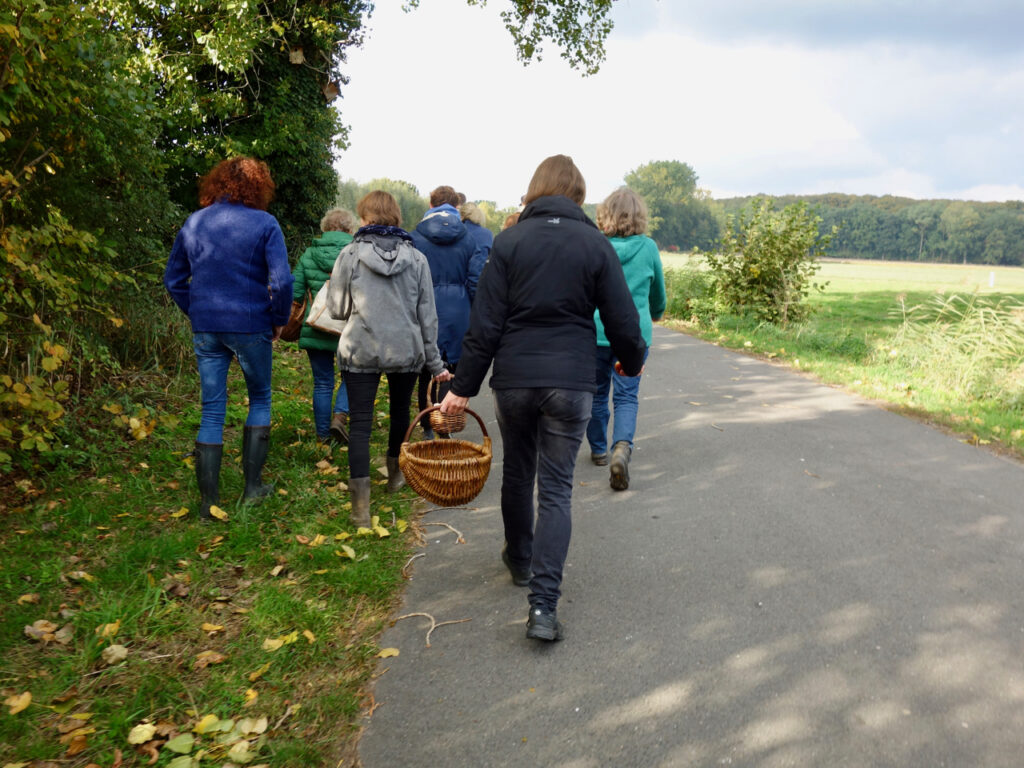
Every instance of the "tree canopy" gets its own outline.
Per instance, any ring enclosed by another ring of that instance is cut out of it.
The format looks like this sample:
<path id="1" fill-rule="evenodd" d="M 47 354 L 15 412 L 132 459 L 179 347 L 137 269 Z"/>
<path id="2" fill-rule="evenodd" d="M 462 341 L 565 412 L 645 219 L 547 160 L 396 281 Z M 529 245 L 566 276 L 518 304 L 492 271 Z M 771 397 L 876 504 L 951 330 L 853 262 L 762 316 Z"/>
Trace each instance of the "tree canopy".
<path id="1" fill-rule="evenodd" d="M 698 176 L 691 166 L 678 160 L 656 161 L 640 166 L 625 176 L 625 183 L 644 199 L 648 207 L 651 235 L 662 249 L 690 250 L 695 247 L 706 249 L 712 247 L 719 237 L 721 216 L 717 214 L 709 194 L 697 187 Z"/>

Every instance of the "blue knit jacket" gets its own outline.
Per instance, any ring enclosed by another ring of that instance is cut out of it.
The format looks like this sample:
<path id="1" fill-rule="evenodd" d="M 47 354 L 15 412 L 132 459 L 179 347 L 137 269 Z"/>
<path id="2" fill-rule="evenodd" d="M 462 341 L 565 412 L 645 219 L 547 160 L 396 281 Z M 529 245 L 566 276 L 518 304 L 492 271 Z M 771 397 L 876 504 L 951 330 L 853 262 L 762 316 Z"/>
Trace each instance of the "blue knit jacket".
<path id="1" fill-rule="evenodd" d="M 218 202 L 195 212 L 188 218 L 176 237 L 164 274 L 164 285 L 179 308 L 189 317 L 193 332 L 259 333 L 287 323 L 290 312 L 293 282 L 282 232 L 276 219 L 266 212 L 239 204 Z"/>

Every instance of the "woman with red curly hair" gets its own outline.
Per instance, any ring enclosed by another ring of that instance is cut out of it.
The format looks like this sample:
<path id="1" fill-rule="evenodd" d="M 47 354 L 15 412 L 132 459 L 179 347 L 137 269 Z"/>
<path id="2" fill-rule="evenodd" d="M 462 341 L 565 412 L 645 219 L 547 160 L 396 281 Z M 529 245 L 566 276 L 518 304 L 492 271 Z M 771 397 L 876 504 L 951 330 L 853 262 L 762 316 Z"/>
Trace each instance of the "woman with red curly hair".
<path id="1" fill-rule="evenodd" d="M 272 344 L 279 336 L 290 315 L 292 280 L 283 233 L 275 217 L 265 211 L 276 189 L 266 164 L 250 157 L 237 157 L 220 162 L 200 183 L 199 200 L 201 208 L 189 217 L 178 234 L 165 270 L 164 285 L 175 302 L 190 319 L 201 387 L 202 415 L 194 452 L 196 474 L 201 497 L 199 516 L 203 521 L 211 518 L 210 507 L 219 503 L 219 480 L 227 399 L 227 375 L 232 358 L 239 360 L 249 395 L 249 410 L 243 433 L 244 500 L 257 499 L 269 494 L 272 488 L 261 481 L 269 446 L 271 399 Z"/>

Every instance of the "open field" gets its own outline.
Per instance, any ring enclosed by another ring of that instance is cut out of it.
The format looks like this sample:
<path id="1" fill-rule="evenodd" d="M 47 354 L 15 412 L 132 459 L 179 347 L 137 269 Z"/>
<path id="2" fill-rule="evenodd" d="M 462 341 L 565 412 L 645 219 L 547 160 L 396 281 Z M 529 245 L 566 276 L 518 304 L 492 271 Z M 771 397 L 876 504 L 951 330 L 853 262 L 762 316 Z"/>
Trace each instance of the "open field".
<path id="1" fill-rule="evenodd" d="M 784 363 L 833 384 L 886 403 L 904 413 L 953 430 L 971 442 L 1003 448 L 1024 457 L 1024 322 L 1016 306 L 1024 305 L 1024 268 L 896 262 L 824 260 L 815 281 L 827 283 L 824 292 L 813 292 L 807 300 L 815 309 L 808 321 L 782 328 L 731 316 L 720 316 L 713 327 L 702 326 L 681 315 L 666 322 L 717 343 Z M 700 267 L 699 257 L 662 253 L 666 270 Z"/>

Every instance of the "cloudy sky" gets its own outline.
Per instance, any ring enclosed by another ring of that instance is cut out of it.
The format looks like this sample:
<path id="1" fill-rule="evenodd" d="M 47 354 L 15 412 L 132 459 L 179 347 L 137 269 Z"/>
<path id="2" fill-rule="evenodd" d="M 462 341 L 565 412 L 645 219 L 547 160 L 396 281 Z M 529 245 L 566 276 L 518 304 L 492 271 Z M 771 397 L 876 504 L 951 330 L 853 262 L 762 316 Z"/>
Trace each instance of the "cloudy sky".
<path id="1" fill-rule="evenodd" d="M 605 64 L 598 75 L 585 77 L 568 67 L 549 44 L 542 61 L 525 67 L 516 61 L 511 39 L 498 16 L 506 2 L 490 0 L 485 8 L 469 7 L 465 0 L 421 0 L 421 8 L 404 14 L 399 0 L 379 0 L 363 48 L 350 51 L 346 72 L 352 77 L 337 103 L 350 130 L 350 145 L 336 165 L 343 178 L 365 182 L 380 176 L 410 181 L 424 194 L 437 185 L 450 184 L 474 199 L 494 200 L 501 206 L 516 204 L 539 160 L 556 152 L 572 155 L 588 182 L 588 201 L 599 201 L 638 166 L 657 159 L 688 162 L 712 196 L 831 192 L 1001 201 L 1024 198 L 1024 1 L 1010 0 L 617 0 Z"/>

